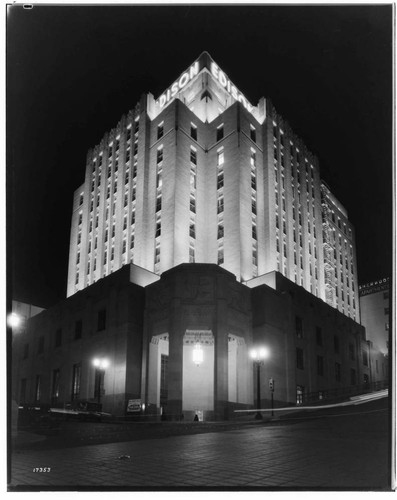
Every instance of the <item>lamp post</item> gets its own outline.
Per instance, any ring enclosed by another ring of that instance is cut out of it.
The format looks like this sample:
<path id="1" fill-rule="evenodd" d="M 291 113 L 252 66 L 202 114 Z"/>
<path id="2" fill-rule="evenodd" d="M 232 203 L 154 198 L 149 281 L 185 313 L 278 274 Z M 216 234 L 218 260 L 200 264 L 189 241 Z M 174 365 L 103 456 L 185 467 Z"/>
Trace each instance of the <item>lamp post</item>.
<path id="1" fill-rule="evenodd" d="M 97 397 L 97 401 L 99 405 L 100 404 L 101 394 L 104 377 L 105 370 L 108 366 L 109 365 L 109 361 L 105 358 L 95 358 L 92 363 L 96 369 L 95 384 L 95 393 Z"/>
<path id="2" fill-rule="evenodd" d="M 8 324 L 12 329 L 16 329 L 17 328 L 21 325 L 22 321 L 20 316 L 17 313 L 13 312 L 8 316 Z"/>
<path id="3" fill-rule="evenodd" d="M 258 419 L 262 419 L 261 408 L 260 382 L 260 367 L 264 364 L 264 360 L 268 358 L 270 354 L 268 348 L 264 347 L 259 348 L 250 350 L 250 355 L 253 360 L 255 366 L 256 364 L 257 379 L 257 412 L 255 418 Z"/>

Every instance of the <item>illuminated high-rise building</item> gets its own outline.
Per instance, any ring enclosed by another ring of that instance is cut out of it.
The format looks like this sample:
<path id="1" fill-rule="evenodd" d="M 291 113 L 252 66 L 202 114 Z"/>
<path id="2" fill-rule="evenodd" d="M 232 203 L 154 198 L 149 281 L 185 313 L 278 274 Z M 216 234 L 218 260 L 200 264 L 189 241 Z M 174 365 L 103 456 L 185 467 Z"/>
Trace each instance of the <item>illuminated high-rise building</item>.
<path id="1" fill-rule="evenodd" d="M 269 281 L 270 272 L 277 271 L 348 316 L 359 322 L 359 310 L 354 231 L 344 208 L 321 179 L 318 161 L 293 132 L 288 124 L 275 110 L 271 101 L 262 97 L 254 107 L 205 51 L 157 100 L 149 93 L 88 153 L 84 184 L 74 194 L 67 296 L 72 295 L 130 262 L 158 275 L 182 263 L 211 263 L 221 266 L 235 275 L 238 281 L 252 288 Z"/>

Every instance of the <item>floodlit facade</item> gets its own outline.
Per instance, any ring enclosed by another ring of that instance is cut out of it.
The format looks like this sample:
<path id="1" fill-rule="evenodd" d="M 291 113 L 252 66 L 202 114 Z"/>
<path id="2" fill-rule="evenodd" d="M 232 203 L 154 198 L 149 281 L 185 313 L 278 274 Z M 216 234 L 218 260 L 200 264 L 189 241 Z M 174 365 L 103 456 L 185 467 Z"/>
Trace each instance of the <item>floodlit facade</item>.
<path id="1" fill-rule="evenodd" d="M 360 326 L 354 232 L 346 211 L 321 178 L 318 161 L 265 97 L 254 107 L 205 51 L 157 99 L 147 94 L 87 156 L 85 182 L 74 193 L 70 248 L 67 299 L 28 320 L 26 330 L 16 338 L 13 360 L 15 371 L 15 396 L 20 404 L 47 405 L 69 409 L 84 402 L 101 404 L 106 413 L 143 418 L 225 419 L 236 415 L 235 410 L 252 410 L 258 387 L 250 351 L 254 348 L 270 353 L 260 372 L 260 403 L 268 408 L 272 386 L 275 406 L 330 400 L 387 386 L 387 359 Z"/>
<path id="2" fill-rule="evenodd" d="M 354 320 L 359 321 L 359 310 L 354 231 L 345 210 L 321 179 L 318 162 L 268 100 L 263 97 L 254 107 L 205 51 L 199 58 L 156 99 L 149 93 L 88 153 L 85 180 L 74 194 L 67 295 L 72 295 L 127 264 L 132 263 L 158 275 L 182 263 L 214 263 L 231 272 L 244 285 L 275 270 Z"/>

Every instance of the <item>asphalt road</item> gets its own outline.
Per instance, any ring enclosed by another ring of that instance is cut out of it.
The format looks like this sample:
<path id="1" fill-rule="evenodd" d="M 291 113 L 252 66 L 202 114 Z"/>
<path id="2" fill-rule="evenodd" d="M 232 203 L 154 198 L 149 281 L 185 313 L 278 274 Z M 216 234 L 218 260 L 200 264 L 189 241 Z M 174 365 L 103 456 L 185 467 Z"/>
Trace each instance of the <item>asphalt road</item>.
<path id="1" fill-rule="evenodd" d="M 167 434 L 141 439 L 131 439 L 121 442 L 80 446 L 45 447 L 38 441 L 35 446 L 14 448 L 11 457 L 9 490 L 16 491 L 53 490 L 175 490 L 229 490 L 374 490 L 390 490 L 390 417 L 386 398 L 357 406 L 291 415 L 279 421 L 250 425 L 231 426 L 228 431 L 223 427 L 208 427 L 208 432 L 172 436 L 172 425 L 163 426 Z"/>

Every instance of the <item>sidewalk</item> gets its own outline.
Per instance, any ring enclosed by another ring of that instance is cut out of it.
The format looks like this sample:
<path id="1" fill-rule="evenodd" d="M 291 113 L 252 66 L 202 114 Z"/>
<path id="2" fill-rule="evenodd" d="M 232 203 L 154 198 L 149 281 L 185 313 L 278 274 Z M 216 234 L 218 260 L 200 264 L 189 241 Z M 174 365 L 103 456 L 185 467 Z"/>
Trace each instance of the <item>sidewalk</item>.
<path id="1" fill-rule="evenodd" d="M 370 410 L 353 416 L 349 415 L 274 425 L 257 425 L 224 432 L 177 436 L 116 443 L 47 450 L 16 450 L 12 456 L 12 475 L 10 487 L 13 491 L 35 488 L 56 490 L 62 487 L 76 490 L 89 488 L 114 489 L 120 488 L 153 490 L 176 489 L 278 489 L 344 489 L 371 490 L 388 489 L 388 453 L 387 412 L 383 410 Z M 33 473 L 33 467 L 51 467 L 50 473 Z"/>

